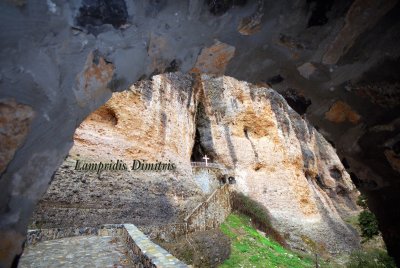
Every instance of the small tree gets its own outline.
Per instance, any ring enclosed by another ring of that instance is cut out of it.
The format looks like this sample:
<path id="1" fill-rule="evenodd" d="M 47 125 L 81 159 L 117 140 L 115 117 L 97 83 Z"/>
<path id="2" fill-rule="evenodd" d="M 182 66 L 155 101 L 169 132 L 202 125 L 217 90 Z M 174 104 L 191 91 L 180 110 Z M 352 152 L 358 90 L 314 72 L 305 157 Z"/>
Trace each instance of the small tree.
<path id="1" fill-rule="evenodd" d="M 361 236 L 365 238 L 368 240 L 379 234 L 378 223 L 376 218 L 374 214 L 368 210 L 365 210 L 360 213 L 358 218 L 359 224 L 361 231 Z"/>
<path id="2" fill-rule="evenodd" d="M 367 202 L 367 198 L 365 196 L 361 195 L 360 194 L 357 201 L 357 205 L 358 205 L 364 209 L 359 215 L 358 217 L 358 221 L 361 231 L 361 236 L 368 240 L 379 234 L 378 224 L 377 220 L 375 216 L 368 208 Z"/>

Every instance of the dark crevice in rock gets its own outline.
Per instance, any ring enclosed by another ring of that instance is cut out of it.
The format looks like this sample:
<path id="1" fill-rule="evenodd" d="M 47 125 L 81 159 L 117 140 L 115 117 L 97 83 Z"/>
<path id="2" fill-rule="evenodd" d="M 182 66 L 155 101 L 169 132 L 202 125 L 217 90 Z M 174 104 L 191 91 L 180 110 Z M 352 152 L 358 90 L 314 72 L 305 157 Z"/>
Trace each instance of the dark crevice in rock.
<path id="1" fill-rule="evenodd" d="M 333 148 L 336 148 L 336 146 L 334 142 L 333 141 L 326 138 L 326 140 L 330 143 Z"/>
<path id="2" fill-rule="evenodd" d="M 283 92 L 282 93 L 282 94 L 287 102 L 291 108 L 301 115 L 305 114 L 307 110 L 307 109 L 311 104 L 311 100 L 307 99 L 303 96 L 297 93 L 295 89 L 288 88 L 288 89 Z"/>
<path id="3" fill-rule="evenodd" d="M 362 182 L 356 175 L 355 173 L 351 172 L 350 173 L 350 177 L 355 186 L 358 188 L 361 186 Z"/>
<path id="4" fill-rule="evenodd" d="M 160 72 L 160 70 L 156 68 L 150 75 L 151 78 L 154 76 L 158 75 L 162 73 L 162 69 Z"/>
<path id="5" fill-rule="evenodd" d="M 117 77 L 116 73 L 115 75 L 114 73 L 112 80 L 107 84 L 107 88 L 108 88 L 113 92 L 117 92 L 125 90 L 125 85 L 127 85 L 127 81 L 125 78 Z"/>
<path id="6" fill-rule="evenodd" d="M 336 194 L 343 196 L 346 196 L 347 192 L 346 188 L 342 185 L 340 184 L 339 183 L 336 189 Z"/>
<path id="7" fill-rule="evenodd" d="M 322 189 L 326 188 L 325 184 L 324 184 L 320 175 L 319 174 L 315 176 L 315 181 L 316 181 L 318 186 Z"/>
<path id="8" fill-rule="evenodd" d="M 153 97 L 153 91 L 152 86 L 150 81 L 146 80 L 144 81 L 140 81 L 136 83 L 136 84 L 140 90 L 141 93 L 143 97 L 146 101 L 148 103 L 150 103 L 152 101 Z"/>
<path id="9" fill-rule="evenodd" d="M 20 258 L 22 254 L 19 254 L 15 256 L 11 266 L 11 268 L 17 268 L 19 263 Z"/>
<path id="10" fill-rule="evenodd" d="M 338 168 L 334 167 L 335 168 L 332 168 L 329 170 L 331 177 L 337 180 L 341 179 L 342 177 L 340 170 Z"/>
<path id="11" fill-rule="evenodd" d="M 224 125 L 225 135 L 225 136 L 227 142 L 228 148 L 232 161 L 236 167 L 237 160 L 238 162 L 237 157 L 233 143 L 232 144 L 230 129 L 228 125 Z"/>
<path id="12" fill-rule="evenodd" d="M 350 166 L 346 158 L 343 158 L 341 161 L 343 165 L 347 170 L 348 168 L 349 170 Z"/>
<path id="13" fill-rule="evenodd" d="M 165 112 L 161 112 L 161 117 L 160 121 L 161 119 L 162 128 L 165 129 L 167 128 L 167 116 Z"/>
<path id="14" fill-rule="evenodd" d="M 267 84 L 268 83 L 271 85 L 277 84 L 283 82 L 284 78 L 279 74 L 277 75 L 272 77 L 267 80 Z"/>
<path id="15" fill-rule="evenodd" d="M 282 103 L 282 99 L 279 100 L 279 96 L 273 95 L 268 97 L 272 98 L 270 99 L 275 98 L 276 101 L 271 101 L 271 108 L 275 114 L 278 125 L 278 126 L 282 131 L 285 136 L 288 136 L 290 132 L 290 127 L 291 123 L 287 116 L 284 115 L 288 114 L 288 111 L 287 106 Z M 251 89 L 250 93 L 251 95 L 253 91 Z"/>
<path id="16" fill-rule="evenodd" d="M 113 126 L 117 125 L 118 121 L 118 119 L 114 110 L 108 107 L 100 107 L 98 111 L 98 115 L 100 116 L 101 120 L 102 121 L 106 123 L 111 123 L 112 127 Z"/>
<path id="17" fill-rule="evenodd" d="M 214 160 L 216 155 L 214 149 L 214 144 L 211 131 L 211 123 L 205 111 L 204 105 L 200 102 L 197 107 L 196 119 L 195 120 L 196 124 L 195 137 L 194 144 L 192 149 L 191 160 L 193 162 L 203 162 L 204 155 L 206 155 L 210 158 L 210 162 Z"/>
<path id="18" fill-rule="evenodd" d="M 327 11 L 328 13 L 331 9 L 334 1 L 332 0 L 307 0 L 307 3 L 314 6 L 313 9 L 312 13 L 308 21 L 308 23 L 307 27 L 317 26 L 321 26 L 326 24 L 328 22 Z"/>
<path id="19" fill-rule="evenodd" d="M 128 15 L 126 4 L 124 0 L 116 0 L 112 1 L 100 0 L 83 0 L 80 8 L 79 9 L 79 13 L 76 18 L 76 22 L 78 26 L 85 27 L 91 32 L 91 28 L 99 26 L 106 24 L 110 24 L 116 29 L 127 23 Z"/>
<path id="20" fill-rule="evenodd" d="M 170 72 L 177 72 L 179 68 L 179 64 L 174 58 L 174 61 L 173 59 L 165 70 L 165 72 L 169 73 Z"/>
<path id="21" fill-rule="evenodd" d="M 203 155 L 205 155 L 205 150 L 201 144 L 200 135 L 198 129 L 196 129 L 194 143 L 192 150 L 191 158 L 191 162 L 199 162 L 203 161 Z"/>
<path id="22" fill-rule="evenodd" d="M 215 15 L 221 15 L 227 12 L 231 7 L 236 6 L 244 6 L 247 2 L 247 0 L 207 0 L 206 2 L 208 6 L 210 12 Z"/>
<path id="23" fill-rule="evenodd" d="M 244 131 L 244 134 L 247 139 L 248 139 L 250 143 L 255 156 L 256 161 L 258 161 L 259 158 L 258 153 L 254 144 L 250 138 L 249 137 L 248 133 L 248 129 L 245 127 L 243 131 Z"/>

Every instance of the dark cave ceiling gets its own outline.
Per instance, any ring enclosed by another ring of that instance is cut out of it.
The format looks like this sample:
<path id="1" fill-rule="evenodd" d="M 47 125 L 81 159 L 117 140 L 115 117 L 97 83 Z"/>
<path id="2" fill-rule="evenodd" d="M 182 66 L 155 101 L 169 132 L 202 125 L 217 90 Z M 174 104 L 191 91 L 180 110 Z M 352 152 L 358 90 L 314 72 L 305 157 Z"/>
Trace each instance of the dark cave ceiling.
<path id="1" fill-rule="evenodd" d="M 154 74 L 173 71 L 190 72 L 207 72 L 232 76 L 250 82 L 269 85 L 283 95 L 294 109 L 305 116 L 334 145 L 359 189 L 368 196 L 371 208 L 376 214 L 389 251 L 399 262 L 400 246 L 400 203 L 400 57 L 400 4 L 395 0 L 358 0 L 232 1 L 209 0 L 171 1 L 163 0 L 137 1 L 125 0 L 40 1 L 8 0 L 1 3 L 2 22 L 0 26 L 1 43 L 0 98 L 4 103 L 12 99 L 33 109 L 35 116 L 25 142 L 16 152 L 6 169 L 2 169 L 0 187 L 9 193 L 0 197 L 2 217 L 0 228 L 24 233 L 28 216 L 46 186 L 38 187 L 28 178 L 32 175 L 42 178 L 45 185 L 70 148 L 72 136 L 77 125 L 92 111 L 108 99 L 112 91 L 120 91 L 138 80 L 150 78 Z M 112 65 L 112 78 L 84 83 L 84 71 L 87 66 L 97 66 L 99 72 Z M 46 170 L 31 167 L 38 154 L 48 163 Z M 16 174 L 26 182 L 19 185 L 12 182 Z M 21 217 L 18 221 L 6 220 L 18 212 Z M 31 191 L 29 198 L 21 197 L 25 190 Z"/>

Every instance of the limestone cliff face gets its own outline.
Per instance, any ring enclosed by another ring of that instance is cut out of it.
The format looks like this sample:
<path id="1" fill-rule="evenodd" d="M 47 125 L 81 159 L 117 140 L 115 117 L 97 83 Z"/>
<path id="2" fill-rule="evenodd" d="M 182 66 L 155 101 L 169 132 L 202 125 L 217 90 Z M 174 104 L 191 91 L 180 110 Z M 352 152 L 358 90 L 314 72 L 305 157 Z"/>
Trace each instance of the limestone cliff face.
<path id="1" fill-rule="evenodd" d="M 358 236 L 342 220 L 356 211 L 355 199 L 357 191 L 331 145 L 303 118 L 290 108 L 283 97 L 270 88 L 257 86 L 228 77 L 213 77 L 205 75 L 187 76 L 178 73 L 154 76 L 152 80 L 138 83 L 126 91 L 114 94 L 106 104 L 87 118 L 76 131 L 74 139 L 75 143 L 68 158 L 56 175 L 49 189 L 35 213 L 34 220 L 45 225 L 73 224 L 82 226 L 115 222 L 132 222 L 138 224 L 163 224 L 174 221 L 186 213 L 188 208 L 203 196 L 201 189 L 210 187 L 201 184 L 194 178 L 190 161 L 201 161 L 204 154 L 209 156 L 211 162 L 223 164 L 232 171 L 236 179 L 236 188 L 262 204 L 271 212 L 276 226 L 294 247 L 306 247 L 317 246 L 318 250 L 332 253 L 348 251 L 358 246 Z M 126 173 L 104 172 L 100 175 L 75 171 L 73 165 L 76 159 L 101 161 L 121 159 L 128 163 L 134 159 L 142 159 L 150 162 L 170 160 L 177 165 L 177 171 L 160 173 Z M 79 208 L 65 204 L 81 204 Z"/>
<path id="2" fill-rule="evenodd" d="M 190 158 L 194 140 L 195 122 L 194 122 L 196 94 L 192 90 L 192 81 L 190 76 L 170 74 L 161 76 L 155 76 L 152 81 L 142 82 L 121 93 L 115 93 L 107 103 L 85 119 L 75 132 L 74 143 L 69 156 L 56 173 L 50 187 L 37 207 L 32 220 L 33 224 L 40 227 L 94 226 L 105 223 L 133 223 L 139 225 L 162 225 L 177 221 L 188 213 L 189 209 L 198 204 L 202 195 L 201 191 L 193 181 Z M 127 165 L 128 171 L 107 171 L 99 172 L 74 170 L 77 159 L 83 163 L 106 163 L 122 161 Z M 130 171 L 134 160 L 149 163 L 174 163 L 178 169 L 172 171 Z"/>
<path id="3" fill-rule="evenodd" d="M 201 101 L 205 107 L 202 117 L 207 119 L 196 123 L 202 128 L 208 123 L 210 135 L 200 137 L 202 148 L 213 157 L 213 161 L 222 163 L 235 169 L 237 188 L 264 205 L 271 212 L 277 226 L 296 245 L 312 240 L 321 247 L 331 252 L 347 251 L 358 246 L 357 235 L 344 223 L 343 218 L 357 210 L 355 203 L 357 192 L 350 178 L 331 145 L 305 120 L 289 107 L 283 97 L 270 88 L 259 87 L 227 77 L 214 78 L 202 76 L 203 97 Z"/>
<path id="4" fill-rule="evenodd" d="M 112 157 L 126 160 L 141 159 L 151 162 L 169 160 L 177 165 L 181 174 L 191 172 L 190 165 L 190 159 L 194 136 L 195 127 L 194 116 L 196 109 L 196 95 L 192 91 L 192 81 L 190 76 L 169 74 L 161 76 L 156 76 L 150 81 L 141 82 L 133 86 L 129 90 L 114 94 L 110 100 L 87 118 L 76 131 L 74 138 L 75 144 L 71 151 L 72 155 L 80 154 L 92 158 L 106 159 Z"/>

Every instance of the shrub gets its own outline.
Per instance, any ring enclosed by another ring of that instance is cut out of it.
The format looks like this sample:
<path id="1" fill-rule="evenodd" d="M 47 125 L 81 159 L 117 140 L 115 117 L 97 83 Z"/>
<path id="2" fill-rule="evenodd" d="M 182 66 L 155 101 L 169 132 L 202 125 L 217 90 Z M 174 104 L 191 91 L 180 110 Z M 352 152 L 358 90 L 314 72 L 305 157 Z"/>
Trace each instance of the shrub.
<path id="1" fill-rule="evenodd" d="M 359 195 L 357 201 L 356 200 L 357 205 L 365 209 L 367 209 L 367 198 L 363 195 Z"/>
<path id="2" fill-rule="evenodd" d="M 373 249 L 375 250 L 370 250 L 365 252 L 361 251 L 357 251 L 352 253 L 350 257 L 350 259 L 347 265 L 347 268 L 376 268 L 380 267 L 391 268 L 396 268 L 394 261 L 385 251 L 377 249 Z"/>
<path id="3" fill-rule="evenodd" d="M 358 218 L 359 224 L 361 231 L 361 236 L 367 239 L 367 240 L 370 239 L 379 234 L 378 223 L 376 218 L 374 214 L 368 210 L 365 210 L 360 213 Z"/>
<path id="4" fill-rule="evenodd" d="M 271 223 L 271 217 L 269 212 L 264 206 L 241 193 L 237 192 L 232 192 L 232 208 L 237 211 L 251 218 L 254 227 L 265 232 L 265 233 L 276 241 L 281 245 L 286 247 L 287 245 L 284 238 L 280 234 L 277 230 L 274 229 Z"/>

